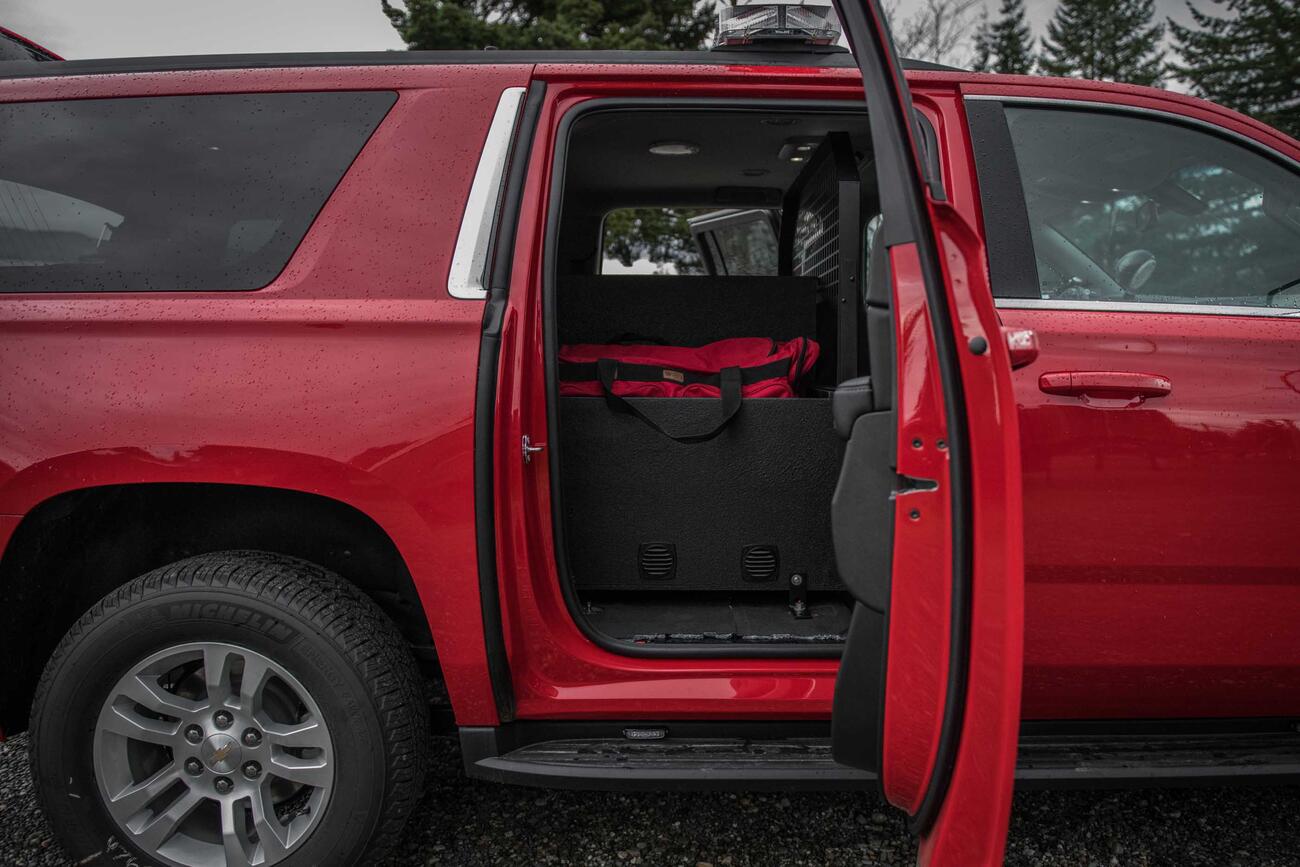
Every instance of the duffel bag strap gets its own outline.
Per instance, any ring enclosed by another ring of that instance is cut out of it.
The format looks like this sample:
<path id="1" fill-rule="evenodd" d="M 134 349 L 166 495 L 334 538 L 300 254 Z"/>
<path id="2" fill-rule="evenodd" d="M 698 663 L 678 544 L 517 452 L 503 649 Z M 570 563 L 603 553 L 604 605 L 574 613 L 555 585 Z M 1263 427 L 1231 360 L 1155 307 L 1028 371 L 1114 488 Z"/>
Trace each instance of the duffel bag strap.
<path id="1" fill-rule="evenodd" d="M 690 444 L 708 441 L 718 436 L 735 417 L 742 405 L 742 373 L 739 367 L 723 368 L 719 373 L 719 387 L 721 395 L 721 419 L 711 430 L 689 434 L 674 434 L 666 430 L 629 401 L 613 392 L 613 387 L 618 378 L 619 363 L 616 359 L 602 358 L 597 363 L 597 377 L 604 393 L 606 403 L 611 410 L 633 415 L 655 431 L 679 443 Z"/>

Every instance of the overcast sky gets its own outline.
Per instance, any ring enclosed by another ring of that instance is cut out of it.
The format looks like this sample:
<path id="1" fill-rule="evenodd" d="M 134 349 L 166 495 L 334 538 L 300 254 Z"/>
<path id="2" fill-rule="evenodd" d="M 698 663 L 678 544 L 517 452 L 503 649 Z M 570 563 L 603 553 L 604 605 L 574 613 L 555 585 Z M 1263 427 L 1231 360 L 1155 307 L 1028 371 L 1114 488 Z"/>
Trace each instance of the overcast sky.
<path id="1" fill-rule="evenodd" d="M 384 15 L 379 0 L 0 0 L 0 24 L 25 36 L 68 58 L 153 55 L 285 51 L 384 50 L 402 48 L 402 43 Z M 1037 35 L 1042 34 L 1055 6 L 1055 0 L 1026 0 L 1030 19 Z M 1187 19 L 1185 0 L 1156 0 L 1157 15 Z M 899 0 L 897 12 L 905 17 L 920 0 Z M 993 14 L 1000 0 L 985 0 Z M 1201 7 L 1211 6 L 1210 0 L 1199 0 Z"/>

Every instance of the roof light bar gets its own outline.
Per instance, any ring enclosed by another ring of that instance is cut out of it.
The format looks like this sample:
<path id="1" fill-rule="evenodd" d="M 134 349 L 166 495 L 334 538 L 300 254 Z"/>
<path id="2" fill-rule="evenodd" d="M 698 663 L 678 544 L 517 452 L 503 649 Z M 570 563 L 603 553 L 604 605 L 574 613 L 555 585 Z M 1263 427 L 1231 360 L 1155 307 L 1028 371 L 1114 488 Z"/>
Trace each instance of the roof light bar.
<path id="1" fill-rule="evenodd" d="M 714 47 L 751 45 L 756 43 L 791 42 L 813 45 L 835 45 L 840 36 L 840 27 L 831 6 L 819 5 L 813 6 L 801 5 L 756 4 L 743 6 L 720 7 L 718 14 L 719 25 Z"/>

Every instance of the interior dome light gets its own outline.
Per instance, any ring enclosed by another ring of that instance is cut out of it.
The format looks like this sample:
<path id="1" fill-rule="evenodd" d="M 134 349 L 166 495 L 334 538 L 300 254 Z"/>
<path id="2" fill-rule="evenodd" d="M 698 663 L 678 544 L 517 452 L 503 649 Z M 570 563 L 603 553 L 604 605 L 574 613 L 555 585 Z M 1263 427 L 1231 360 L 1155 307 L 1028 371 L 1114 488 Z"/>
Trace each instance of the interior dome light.
<path id="1" fill-rule="evenodd" d="M 688 142 L 674 142 L 670 141 L 654 143 L 649 147 L 649 151 L 653 154 L 667 156 L 684 156 L 697 154 L 700 149 L 698 145 Z"/>

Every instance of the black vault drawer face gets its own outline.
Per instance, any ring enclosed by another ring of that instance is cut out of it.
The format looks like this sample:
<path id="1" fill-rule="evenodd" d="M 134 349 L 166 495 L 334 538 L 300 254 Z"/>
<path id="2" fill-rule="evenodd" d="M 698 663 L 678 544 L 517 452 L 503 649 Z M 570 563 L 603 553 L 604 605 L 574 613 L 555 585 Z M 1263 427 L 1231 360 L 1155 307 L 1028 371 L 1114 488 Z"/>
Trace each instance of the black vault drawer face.
<path id="1" fill-rule="evenodd" d="M 578 590 L 662 590 L 771 592 L 784 589 L 792 567 L 807 577 L 809 591 L 843 589 L 835 577 L 830 508 L 845 445 L 833 429 L 828 399 L 746 399 L 733 424 L 713 441 L 682 445 L 658 434 L 633 417 L 611 412 L 601 398 L 565 397 L 560 399 L 560 481 L 568 572 Z M 696 427 L 717 414 L 717 400 L 632 398 L 672 430 Z"/>

